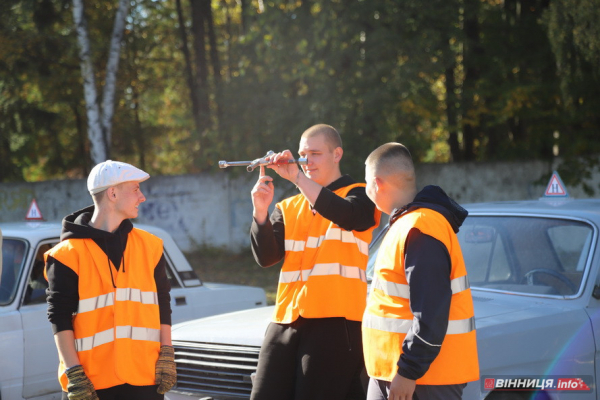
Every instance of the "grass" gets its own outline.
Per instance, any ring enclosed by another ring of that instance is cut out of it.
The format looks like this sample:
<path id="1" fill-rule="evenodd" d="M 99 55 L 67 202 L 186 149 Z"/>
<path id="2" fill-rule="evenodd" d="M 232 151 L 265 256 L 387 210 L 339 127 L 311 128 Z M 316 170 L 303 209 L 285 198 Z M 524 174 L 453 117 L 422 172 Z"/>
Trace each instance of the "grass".
<path id="1" fill-rule="evenodd" d="M 191 252 L 185 254 L 188 260 L 202 281 L 245 285 L 261 287 L 265 290 L 267 297 L 267 303 L 270 305 L 275 303 L 275 299 L 281 264 L 281 262 L 269 268 L 262 268 L 256 263 L 250 249 L 239 253 L 235 253 L 224 250 L 213 248 L 202 248 L 202 249 Z"/>

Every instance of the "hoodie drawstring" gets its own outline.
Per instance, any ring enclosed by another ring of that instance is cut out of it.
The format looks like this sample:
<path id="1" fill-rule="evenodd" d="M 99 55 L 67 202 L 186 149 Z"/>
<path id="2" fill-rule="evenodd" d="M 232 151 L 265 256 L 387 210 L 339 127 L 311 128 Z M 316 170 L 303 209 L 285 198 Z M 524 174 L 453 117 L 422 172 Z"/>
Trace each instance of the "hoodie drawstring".
<path id="1" fill-rule="evenodd" d="M 106 256 L 107 254 L 107 260 L 108 266 L 110 273 L 111 277 L 111 281 L 114 289 L 115 288 L 116 290 L 116 286 L 115 284 L 111 265 L 109 256 L 107 251 L 105 251 Z M 107 240 L 106 242 L 106 237 L 103 238 L 104 242 L 105 248 L 108 249 Z"/>
<path id="2" fill-rule="evenodd" d="M 118 230 L 119 240 L 119 242 L 121 250 L 121 262 L 123 270 L 123 274 L 124 273 L 126 272 L 125 267 L 124 254 L 124 250 L 122 244 L 122 238 L 120 232 L 120 230 Z"/>

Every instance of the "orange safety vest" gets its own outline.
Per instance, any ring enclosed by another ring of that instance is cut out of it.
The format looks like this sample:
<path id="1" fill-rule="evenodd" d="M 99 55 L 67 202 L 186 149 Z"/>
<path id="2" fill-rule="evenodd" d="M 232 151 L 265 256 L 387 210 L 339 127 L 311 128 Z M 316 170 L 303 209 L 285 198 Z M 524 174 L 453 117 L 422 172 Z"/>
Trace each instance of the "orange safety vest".
<path id="1" fill-rule="evenodd" d="M 379 223 L 380 211 L 375 211 L 376 225 L 362 232 L 345 230 L 317 213 L 313 214 L 308 200 L 302 194 L 298 194 L 275 205 L 281 209 L 285 226 L 285 259 L 281 270 L 273 319 L 277 323 L 291 323 L 301 316 L 307 318 L 343 317 L 349 320 L 361 321 L 366 303 L 367 288 L 366 277 L 366 268 L 372 232 Z M 353 184 L 334 191 L 339 197 L 346 197 L 349 191 L 356 187 L 364 187 L 364 184 Z"/>
<path id="2" fill-rule="evenodd" d="M 474 309 L 464 261 L 457 237 L 447 220 L 438 212 L 425 208 L 420 208 L 404 215 L 392 225 L 379 248 L 370 295 L 363 320 L 363 348 L 367 372 L 370 377 L 391 382 L 398 370 L 397 363 L 402 352 L 402 345 L 406 335 L 413 323 L 413 315 L 410 310 L 409 297 L 409 286 L 406 278 L 404 262 L 405 258 L 404 246 L 409 232 L 413 227 L 445 244 L 450 256 L 451 266 L 450 274 L 452 294 L 449 316 L 449 325 L 439 353 L 424 376 L 415 382 L 419 385 L 443 385 L 464 383 L 480 379 L 477 353 Z"/>
<path id="3" fill-rule="evenodd" d="M 122 266 L 118 271 L 101 248 L 91 239 L 70 239 L 61 242 L 44 255 L 52 257 L 74 271 L 79 277 L 79 301 L 78 310 L 73 320 L 75 344 L 80 363 L 96 389 L 103 389 L 126 383 L 138 386 L 155 384 L 155 367 L 160 351 L 160 320 L 157 289 L 154 277 L 154 270 L 162 255 L 163 247 L 161 239 L 145 231 L 134 228 L 129 234 L 124 255 L 125 273 Z M 67 391 L 68 380 L 65 373 L 65 366 L 61 360 L 58 373 L 63 391 Z M 112 284 L 110 268 L 111 268 L 116 288 Z"/>

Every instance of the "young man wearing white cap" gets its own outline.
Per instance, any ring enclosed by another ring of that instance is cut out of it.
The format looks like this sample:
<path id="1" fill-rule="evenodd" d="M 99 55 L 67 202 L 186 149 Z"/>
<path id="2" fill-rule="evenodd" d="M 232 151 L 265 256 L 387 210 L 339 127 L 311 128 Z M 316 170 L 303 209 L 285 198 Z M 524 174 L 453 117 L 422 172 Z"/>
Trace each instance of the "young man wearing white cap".
<path id="1" fill-rule="evenodd" d="M 166 273 L 162 241 L 157 237 L 134 227 L 129 219 L 138 217 L 138 207 L 145 199 L 139 184 L 150 177 L 147 173 L 129 164 L 108 160 L 95 166 L 89 176 L 86 184 L 95 204 L 64 217 L 60 243 L 46 253 L 46 274 L 49 282 L 48 295 L 48 317 L 51 322 L 59 355 L 59 380 L 63 390 L 62 400 L 109 399 L 113 400 L 158 399 L 175 384 L 176 374 L 171 336 L 170 286 Z"/>

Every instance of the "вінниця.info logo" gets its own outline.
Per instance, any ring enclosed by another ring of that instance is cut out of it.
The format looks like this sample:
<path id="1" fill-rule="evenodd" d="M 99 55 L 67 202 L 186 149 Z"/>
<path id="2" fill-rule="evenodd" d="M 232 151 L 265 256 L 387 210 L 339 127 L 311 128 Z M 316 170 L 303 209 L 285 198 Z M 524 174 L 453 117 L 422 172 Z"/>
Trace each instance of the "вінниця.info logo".
<path id="1" fill-rule="evenodd" d="M 526 377 L 504 376 L 481 376 L 482 389 L 485 391 L 512 391 L 516 390 L 521 391 L 537 391 L 541 390 L 548 391 L 561 391 L 584 392 L 592 392 L 593 384 L 593 376 L 530 376 Z"/>

